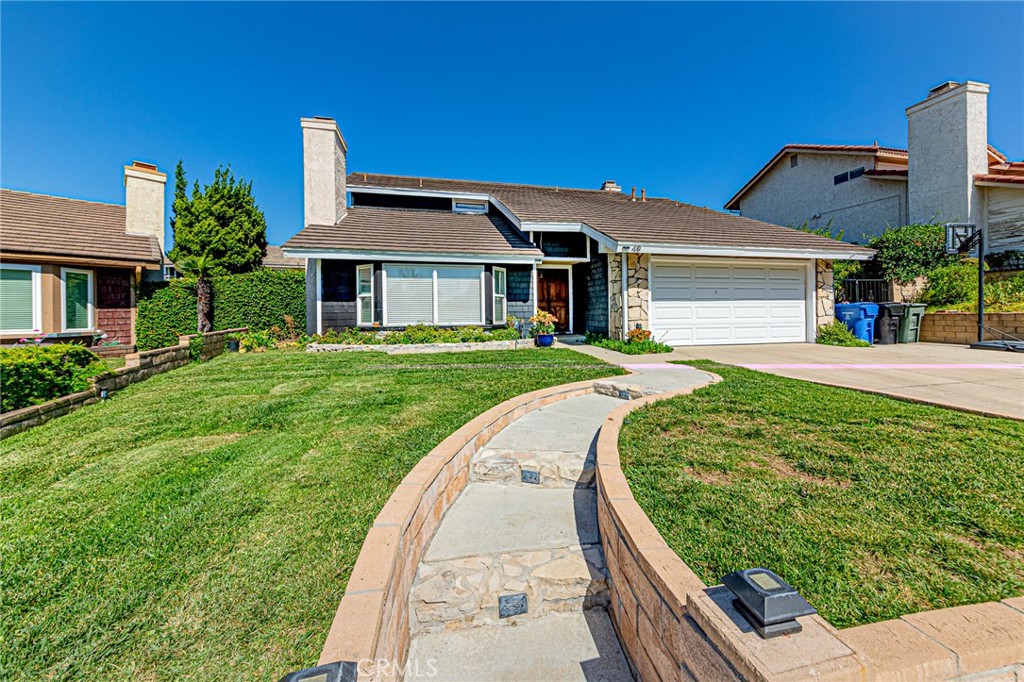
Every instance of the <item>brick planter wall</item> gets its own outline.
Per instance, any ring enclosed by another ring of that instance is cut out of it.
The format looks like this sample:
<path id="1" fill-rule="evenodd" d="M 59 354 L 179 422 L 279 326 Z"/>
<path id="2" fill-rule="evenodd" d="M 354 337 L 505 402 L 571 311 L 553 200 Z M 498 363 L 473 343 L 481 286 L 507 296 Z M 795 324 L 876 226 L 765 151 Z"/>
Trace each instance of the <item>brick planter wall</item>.
<path id="1" fill-rule="evenodd" d="M 966 345 L 977 341 L 977 317 L 976 313 L 952 312 L 929 313 L 923 316 L 919 340 L 923 342 L 949 343 Z M 985 313 L 985 325 L 1020 338 L 1024 338 L 1024 313 Z M 987 332 L 986 339 L 1001 339 L 1000 335 Z"/>
<path id="2" fill-rule="evenodd" d="M 93 381 L 93 386 L 89 389 L 40 404 L 4 413 L 0 417 L 0 439 L 16 434 L 87 405 L 100 401 L 103 391 L 110 393 L 158 374 L 187 365 L 191 362 L 189 342 L 195 335 L 179 337 L 179 345 L 125 355 L 125 366 L 98 376 Z M 225 346 L 225 337 L 228 333 L 245 331 L 245 328 L 204 333 L 204 348 L 200 359 L 207 360 L 222 354 Z"/>
<path id="3" fill-rule="evenodd" d="M 801 618 L 802 633 L 765 640 L 757 635 L 732 606 L 732 594 L 722 586 L 709 587 L 670 549 L 634 498 L 620 464 L 617 444 L 623 420 L 630 412 L 647 403 L 691 392 L 694 388 L 631 401 L 613 411 L 602 426 L 597 445 L 598 524 L 612 591 L 610 613 L 624 650 L 640 680 L 692 680 L 714 682 L 725 680 L 790 681 L 819 679 L 840 680 L 1023 680 L 1024 672 L 1024 597 L 907 615 L 900 618 L 837 631 L 818 615 Z M 709 384 L 720 379 L 709 376 Z"/>
<path id="4" fill-rule="evenodd" d="M 585 381 L 543 389 L 521 395 L 501 403 L 468 422 L 433 449 L 409 472 L 386 503 L 370 528 L 348 582 L 320 656 L 320 664 L 336 661 L 355 661 L 360 665 L 359 677 L 377 680 L 400 678 L 407 659 L 410 638 L 409 605 L 411 587 L 423 553 L 444 515 L 468 483 L 470 460 L 494 435 L 525 414 L 557 401 L 593 392 L 595 381 Z"/>

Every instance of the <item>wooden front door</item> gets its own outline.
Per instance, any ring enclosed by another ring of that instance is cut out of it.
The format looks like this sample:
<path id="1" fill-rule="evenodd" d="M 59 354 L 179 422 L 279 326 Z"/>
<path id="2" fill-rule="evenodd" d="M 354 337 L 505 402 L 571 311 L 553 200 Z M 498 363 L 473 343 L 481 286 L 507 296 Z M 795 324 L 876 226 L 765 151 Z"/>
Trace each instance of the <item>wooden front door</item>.
<path id="1" fill-rule="evenodd" d="M 570 331 L 569 290 L 569 269 L 549 269 L 543 268 L 537 270 L 538 284 L 538 309 L 546 311 L 554 315 L 557 319 L 555 326 L 556 332 L 565 333 Z"/>

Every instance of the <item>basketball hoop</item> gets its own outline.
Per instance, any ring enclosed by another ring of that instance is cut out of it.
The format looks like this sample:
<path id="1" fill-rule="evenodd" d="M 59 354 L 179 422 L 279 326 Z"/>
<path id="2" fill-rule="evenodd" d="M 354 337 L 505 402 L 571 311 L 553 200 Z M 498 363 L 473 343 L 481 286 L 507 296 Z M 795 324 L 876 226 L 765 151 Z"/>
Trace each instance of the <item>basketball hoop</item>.
<path id="1" fill-rule="evenodd" d="M 947 223 L 945 226 L 946 230 L 945 237 L 945 252 L 949 255 L 954 255 L 966 253 L 975 247 L 978 240 L 978 231 L 975 223 Z"/>

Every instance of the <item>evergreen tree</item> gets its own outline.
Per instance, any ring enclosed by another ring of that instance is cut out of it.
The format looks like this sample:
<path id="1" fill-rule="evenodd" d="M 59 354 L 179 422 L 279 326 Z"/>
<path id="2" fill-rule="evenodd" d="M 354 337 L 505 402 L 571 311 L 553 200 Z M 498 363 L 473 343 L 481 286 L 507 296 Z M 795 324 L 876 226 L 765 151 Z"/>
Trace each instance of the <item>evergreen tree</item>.
<path id="1" fill-rule="evenodd" d="M 199 181 L 194 182 L 191 197 L 187 193 L 187 182 L 182 162 L 178 161 L 175 175 L 175 197 L 172 206 L 171 225 L 174 237 L 174 247 L 168 255 L 171 261 L 177 263 L 189 257 L 206 256 L 210 261 L 209 276 L 247 272 L 259 267 L 266 252 L 266 221 L 252 194 L 252 181 L 236 180 L 229 166 L 216 169 L 212 183 L 200 189 Z"/>

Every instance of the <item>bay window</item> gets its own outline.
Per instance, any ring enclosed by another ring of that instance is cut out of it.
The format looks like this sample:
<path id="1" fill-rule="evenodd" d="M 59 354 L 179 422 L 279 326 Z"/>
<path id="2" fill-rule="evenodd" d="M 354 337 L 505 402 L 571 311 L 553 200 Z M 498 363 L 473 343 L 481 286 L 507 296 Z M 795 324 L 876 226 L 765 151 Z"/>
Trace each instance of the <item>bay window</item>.
<path id="1" fill-rule="evenodd" d="M 495 267 L 493 270 L 493 324 L 501 324 L 507 319 L 507 274 L 504 268 Z"/>
<path id="2" fill-rule="evenodd" d="M 483 302 L 483 266 L 462 265 L 384 264 L 384 324 L 388 326 L 402 326 L 414 324 L 459 325 L 484 323 Z"/>

